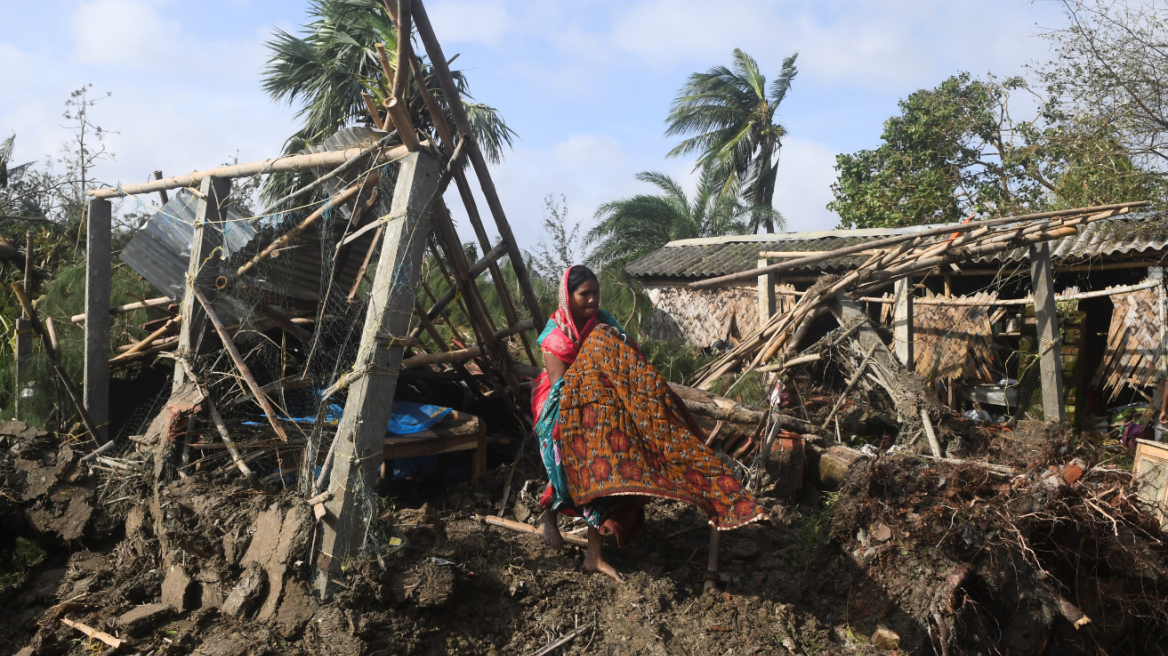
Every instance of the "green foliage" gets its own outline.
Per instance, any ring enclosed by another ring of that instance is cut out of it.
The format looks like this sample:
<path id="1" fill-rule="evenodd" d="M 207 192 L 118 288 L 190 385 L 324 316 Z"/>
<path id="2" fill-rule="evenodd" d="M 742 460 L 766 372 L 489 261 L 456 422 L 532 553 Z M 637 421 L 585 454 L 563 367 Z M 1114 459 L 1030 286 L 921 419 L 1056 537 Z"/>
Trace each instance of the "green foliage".
<path id="1" fill-rule="evenodd" d="M 749 211 L 734 194 L 722 194 L 713 165 L 708 164 L 703 167 L 695 195 L 691 200 L 676 180 L 662 173 L 644 172 L 637 174 L 637 179 L 655 186 L 662 193 L 655 195 L 642 194 L 602 204 L 596 212 L 597 224 L 585 235 L 584 244 L 593 248 L 585 260 L 591 266 L 602 268 L 612 265 L 622 269 L 625 264 L 663 247 L 667 242 L 679 239 L 744 234 L 749 228 L 742 219 Z"/>
<path id="2" fill-rule="evenodd" d="M 1119 3 L 1108 0 L 1065 0 L 1062 4 L 1067 20 L 1065 26 L 1044 33 L 1056 58 L 1051 62 L 1035 67 L 1038 78 L 1046 87 L 1046 96 L 1056 100 L 1060 110 L 1069 116 L 1088 117 L 1087 123 L 1107 130 L 1107 137 L 1140 170 L 1163 177 L 1168 150 L 1168 100 L 1163 91 L 1168 84 L 1168 68 L 1164 64 L 1164 45 L 1168 40 L 1168 7 L 1162 2 Z"/>
<path id="3" fill-rule="evenodd" d="M 266 45 L 271 55 L 263 75 L 263 88 L 274 100 L 300 105 L 297 115 L 303 127 L 285 142 L 285 154 L 291 154 L 321 142 L 347 125 L 372 123 L 361 94 L 368 93 L 380 107 L 393 85 L 393 80 L 386 78 L 375 48 L 376 43 L 384 44 L 391 69 L 396 70 L 397 31 L 381 0 L 309 0 L 309 19 L 300 37 L 278 29 Z M 495 108 L 471 100 L 465 76 L 459 71 L 452 71 L 478 144 L 489 161 L 498 163 L 515 135 Z M 419 96 L 418 80 L 411 73 L 407 104 L 414 127 L 433 136 L 432 120 Z M 282 196 L 310 180 L 306 175 L 272 174 L 265 183 L 264 196 L 270 199 Z M 445 109 L 447 99 L 430 66 L 423 61 L 420 65 L 426 87 Z M 452 125 L 448 109 L 446 119 Z"/>
<path id="4" fill-rule="evenodd" d="M 58 386 L 57 379 L 39 340 L 33 336 L 33 348 L 18 381 L 15 360 L 15 341 L 12 337 L 13 320 L 20 315 L 20 309 L 10 285 L 21 277 L 19 272 L 9 270 L 5 276 L 6 283 L 0 293 L 0 315 L 7 324 L 6 333 L 9 338 L 0 343 L 0 418 L 8 419 L 16 416 L 14 400 L 20 389 L 30 388 L 33 396 L 21 399 L 19 418 L 35 425 L 65 429 L 76 419 L 74 410 L 63 389 Z M 84 343 L 82 324 L 72 324 L 70 317 L 85 312 L 85 272 L 83 263 L 66 265 L 56 271 L 54 276 L 43 284 L 33 303 L 43 324 L 49 316 L 53 318 L 59 341 L 59 352 L 65 371 L 77 385 L 83 380 Z M 146 298 L 160 296 L 159 292 L 124 264 L 116 263 L 111 272 L 112 303 L 116 304 L 133 302 L 135 297 Z M 111 324 L 110 347 L 115 354 L 118 346 L 143 337 L 148 333 L 134 325 L 162 315 L 160 310 L 140 310 L 115 316 Z M 131 370 L 121 375 L 133 375 Z"/>
<path id="5" fill-rule="evenodd" d="M 827 207 L 840 215 L 842 228 L 896 227 L 957 221 L 969 215 L 1004 215 L 1160 197 L 1164 195 L 1160 177 L 1135 165 L 1115 129 L 1088 116 L 1067 112 L 1058 98 L 1039 98 L 1021 77 L 999 80 L 989 75 L 984 81 L 963 73 L 949 78 L 936 88 L 917 91 L 900 102 L 901 113 L 885 122 L 880 147 L 837 156 L 838 181 L 833 185 L 834 200 Z M 1032 93 L 1039 100 L 1039 110 L 1034 120 L 1016 121 L 1010 114 L 1012 91 Z"/>
<path id="6" fill-rule="evenodd" d="M 666 134 L 670 136 L 692 134 L 670 152 L 669 157 L 698 152 L 697 166 L 711 166 L 714 178 L 725 193 L 735 193 L 740 186 L 744 200 L 751 208 L 750 229 L 755 232 L 764 227 L 768 233 L 785 226 L 782 218 L 772 207 L 781 140 L 787 133 L 786 129 L 775 121 L 776 112 L 786 96 L 797 73 L 797 53 L 784 60 L 779 75 L 768 85 L 756 61 L 742 50 L 735 49 L 732 67 L 717 66 L 704 73 L 692 73 L 671 106 Z"/>
<path id="7" fill-rule="evenodd" d="M 20 586 L 25 580 L 28 570 L 43 561 L 46 556 L 46 552 L 41 546 L 23 536 L 16 537 L 12 553 L 0 560 L 0 594 L 12 588 Z"/>

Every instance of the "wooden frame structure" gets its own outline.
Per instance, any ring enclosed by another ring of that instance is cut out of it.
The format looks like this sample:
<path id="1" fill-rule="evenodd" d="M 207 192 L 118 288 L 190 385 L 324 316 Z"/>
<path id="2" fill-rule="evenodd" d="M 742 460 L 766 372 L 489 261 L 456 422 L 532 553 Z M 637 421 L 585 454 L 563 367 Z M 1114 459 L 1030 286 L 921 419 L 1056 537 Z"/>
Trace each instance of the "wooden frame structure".
<path id="1" fill-rule="evenodd" d="M 440 105 L 423 82 L 416 89 L 431 118 L 439 142 L 418 135 L 406 110 L 408 77 L 412 72 L 421 82 L 422 70 L 408 37 L 399 39 L 398 70 L 391 71 L 385 57 L 381 63 L 393 81 L 393 96 L 386 101 L 384 120 L 367 98 L 375 124 L 391 132 L 374 146 L 277 158 L 164 178 L 159 171 L 150 182 L 91 191 L 89 253 L 87 260 L 86 355 L 85 401 L 99 424 L 108 420 L 109 322 L 103 320 L 110 306 L 109 199 L 114 197 L 159 192 L 198 185 L 198 205 L 176 340 L 157 342 L 164 328 L 134 346 L 115 362 L 167 348 L 177 349 L 174 390 L 197 376 L 187 361 L 197 353 L 210 318 L 239 370 L 279 436 L 283 436 L 279 419 L 265 402 L 265 395 L 286 386 L 303 386 L 303 378 L 282 379 L 262 385 L 252 379 L 233 344 L 232 330 L 217 319 L 211 305 L 224 280 L 213 280 L 203 264 L 223 246 L 225 207 L 233 178 L 274 172 L 332 169 L 330 173 L 266 208 L 264 215 L 355 165 L 397 160 L 400 165 L 390 214 L 359 225 L 338 244 L 337 257 L 362 260 L 357 282 L 340 294 L 353 298 L 367 266 L 375 270 L 355 365 L 325 392 L 324 399 L 345 388 L 349 396 L 322 471 L 308 490 L 321 523 L 316 546 L 317 589 L 327 596 L 338 569 L 362 547 L 367 516 L 362 507 L 376 491 L 378 473 L 387 452 L 385 428 L 406 350 L 418 351 L 422 331 L 438 346 L 440 353 L 411 353 L 409 367 L 449 364 L 458 375 L 477 385 L 462 363 L 477 358 L 488 382 L 521 418 L 524 413 L 519 375 L 529 376 L 539 365 L 526 332 L 546 323 L 520 248 L 512 231 L 452 75 L 421 0 L 385 4 L 402 35 L 416 28 L 447 104 Z M 477 263 L 468 262 L 441 194 L 453 180 L 484 256 Z M 429 251 L 450 287 L 438 296 L 422 285 L 430 301 L 428 308 L 417 295 L 421 265 Z M 496 327 L 487 311 L 475 279 L 489 270 L 508 324 Z M 491 242 L 463 165 L 468 159 L 500 240 Z M 309 326 L 296 325 L 270 306 L 256 306 L 265 319 L 302 340 Z M 507 255 L 527 317 L 522 317 L 497 261 Z M 475 334 L 470 338 L 460 334 L 448 320 L 452 303 L 463 309 Z M 445 319 L 467 348 L 448 344 L 433 326 L 439 319 Z M 512 361 L 505 339 L 517 334 L 529 364 Z M 376 235 L 368 251 L 352 252 L 347 245 L 370 230 Z M 328 203 L 336 206 L 367 201 L 364 194 L 338 193 Z M 313 215 L 280 238 L 290 242 L 318 216 Z M 270 247 L 240 269 L 240 273 L 277 250 Z M 386 141 L 395 134 L 402 145 L 389 148 Z M 476 458 L 476 472 L 486 466 Z M 411 332 L 411 316 L 419 317 Z"/>

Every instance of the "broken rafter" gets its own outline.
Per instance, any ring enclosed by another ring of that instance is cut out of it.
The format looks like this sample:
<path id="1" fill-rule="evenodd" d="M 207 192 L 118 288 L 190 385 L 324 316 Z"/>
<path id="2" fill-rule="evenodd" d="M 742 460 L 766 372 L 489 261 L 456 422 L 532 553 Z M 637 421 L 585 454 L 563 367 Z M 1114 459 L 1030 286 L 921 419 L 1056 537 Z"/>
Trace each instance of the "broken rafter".
<path id="1" fill-rule="evenodd" d="M 374 147 L 360 148 L 296 155 L 243 164 L 220 167 L 145 183 L 90 190 L 87 194 L 93 198 L 110 198 L 155 192 L 161 190 L 185 187 L 197 187 L 205 177 L 235 178 L 279 172 L 298 171 L 344 164 L 353 158 L 359 158 L 369 154 Z M 388 149 L 379 160 L 383 163 L 400 159 L 408 154 L 408 149 L 403 146 Z"/>
<path id="2" fill-rule="evenodd" d="M 1005 225 L 1012 223 L 1081 215 L 1090 212 L 1099 212 L 1111 210 L 1127 210 L 1148 205 L 1148 201 L 1133 202 L 1006 217 L 957 225 L 946 226 L 907 234 L 892 236 L 803 258 L 791 260 L 760 268 L 725 275 L 690 283 L 689 287 L 697 289 L 713 287 L 726 283 L 754 278 L 762 274 L 804 267 L 840 257 L 857 254 L 867 251 L 875 251 L 878 247 L 897 245 L 903 242 L 933 236 L 964 233 L 987 227 Z"/>
<path id="3" fill-rule="evenodd" d="M 278 250 L 287 245 L 324 216 L 327 211 L 341 206 L 354 198 L 363 190 L 369 188 L 377 183 L 379 175 L 375 170 L 359 184 L 352 185 L 332 197 L 297 225 L 275 240 L 271 244 L 236 271 L 235 277 L 240 277 L 250 272 L 261 262 L 270 257 Z"/>
<path id="4" fill-rule="evenodd" d="M 112 307 L 109 312 L 111 316 L 130 312 L 141 309 L 166 306 L 174 302 L 169 297 L 159 297 L 124 305 Z M 71 317 L 70 321 L 73 323 L 83 323 L 86 319 L 86 314 L 82 313 Z"/>
<path id="5" fill-rule="evenodd" d="M 260 405 L 273 428 L 283 441 L 288 442 L 288 437 L 283 428 L 279 423 L 278 416 L 270 401 L 248 368 L 224 325 L 215 313 L 210 303 L 200 289 L 196 286 L 192 286 L 191 290 L 211 321 L 224 346 L 239 372 L 255 398 L 256 402 Z"/>

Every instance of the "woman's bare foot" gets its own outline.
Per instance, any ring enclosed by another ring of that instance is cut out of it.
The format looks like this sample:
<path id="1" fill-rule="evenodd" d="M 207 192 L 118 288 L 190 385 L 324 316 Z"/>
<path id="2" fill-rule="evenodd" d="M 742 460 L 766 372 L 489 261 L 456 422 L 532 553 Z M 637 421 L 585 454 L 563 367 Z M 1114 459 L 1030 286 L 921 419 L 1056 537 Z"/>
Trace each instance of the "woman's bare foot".
<path id="1" fill-rule="evenodd" d="M 600 572 L 609 576 L 618 582 L 623 582 L 623 577 L 609 564 L 603 560 L 602 553 L 602 538 L 599 531 L 593 527 L 589 527 L 587 533 L 588 545 L 584 562 L 584 567 L 585 571 L 594 572 Z"/>
<path id="2" fill-rule="evenodd" d="M 544 540 L 548 545 L 558 549 L 563 547 L 563 539 L 557 524 L 557 513 L 550 508 L 544 510 L 537 520 L 540 533 Z"/>

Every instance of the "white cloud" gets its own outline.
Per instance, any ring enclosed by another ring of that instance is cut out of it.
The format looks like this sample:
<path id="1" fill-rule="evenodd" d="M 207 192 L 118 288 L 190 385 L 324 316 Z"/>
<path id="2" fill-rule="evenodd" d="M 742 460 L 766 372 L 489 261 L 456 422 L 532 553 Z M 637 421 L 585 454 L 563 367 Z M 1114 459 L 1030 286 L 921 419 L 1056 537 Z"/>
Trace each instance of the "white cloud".
<path id="1" fill-rule="evenodd" d="M 508 12 L 508 8 L 503 2 L 496 0 L 475 1 L 454 0 L 427 4 L 427 13 L 441 42 L 445 44 L 459 42 L 498 45 L 514 26 L 514 22 Z"/>
<path id="2" fill-rule="evenodd" d="M 72 57 L 75 64 L 112 72 L 141 74 L 147 71 L 179 74 L 190 79 L 202 78 L 213 84 L 228 80 L 245 81 L 255 88 L 258 83 L 257 75 L 267 57 L 261 43 L 268 37 L 267 31 L 236 40 L 216 38 L 215 33 L 204 34 L 185 29 L 182 22 L 164 17 L 159 9 L 170 3 L 150 3 L 143 0 L 94 0 L 80 6 L 72 18 L 71 29 L 75 45 Z M 192 102 L 208 96 L 191 94 Z"/>
<path id="3" fill-rule="evenodd" d="M 14 46 L 0 42 L 0 88 L 8 88 L 13 89 L 26 84 L 38 78 L 38 67 L 36 58 Z"/>
<path id="4" fill-rule="evenodd" d="M 783 214 L 789 231 L 813 231 L 833 229 L 838 223 L 838 216 L 824 207 L 832 198 L 830 187 L 837 177 L 834 169 L 836 152 L 823 144 L 812 140 L 789 137 L 784 141 L 778 172 L 773 206 Z"/>
<path id="5" fill-rule="evenodd" d="M 96 0 L 80 6 L 73 17 L 72 25 L 75 36 L 75 59 L 86 64 L 135 70 L 165 67 L 175 63 L 182 51 L 181 24 L 177 21 L 164 19 L 156 10 L 155 5 L 139 0 Z M 188 56 L 198 57 L 199 52 L 187 52 Z"/>

